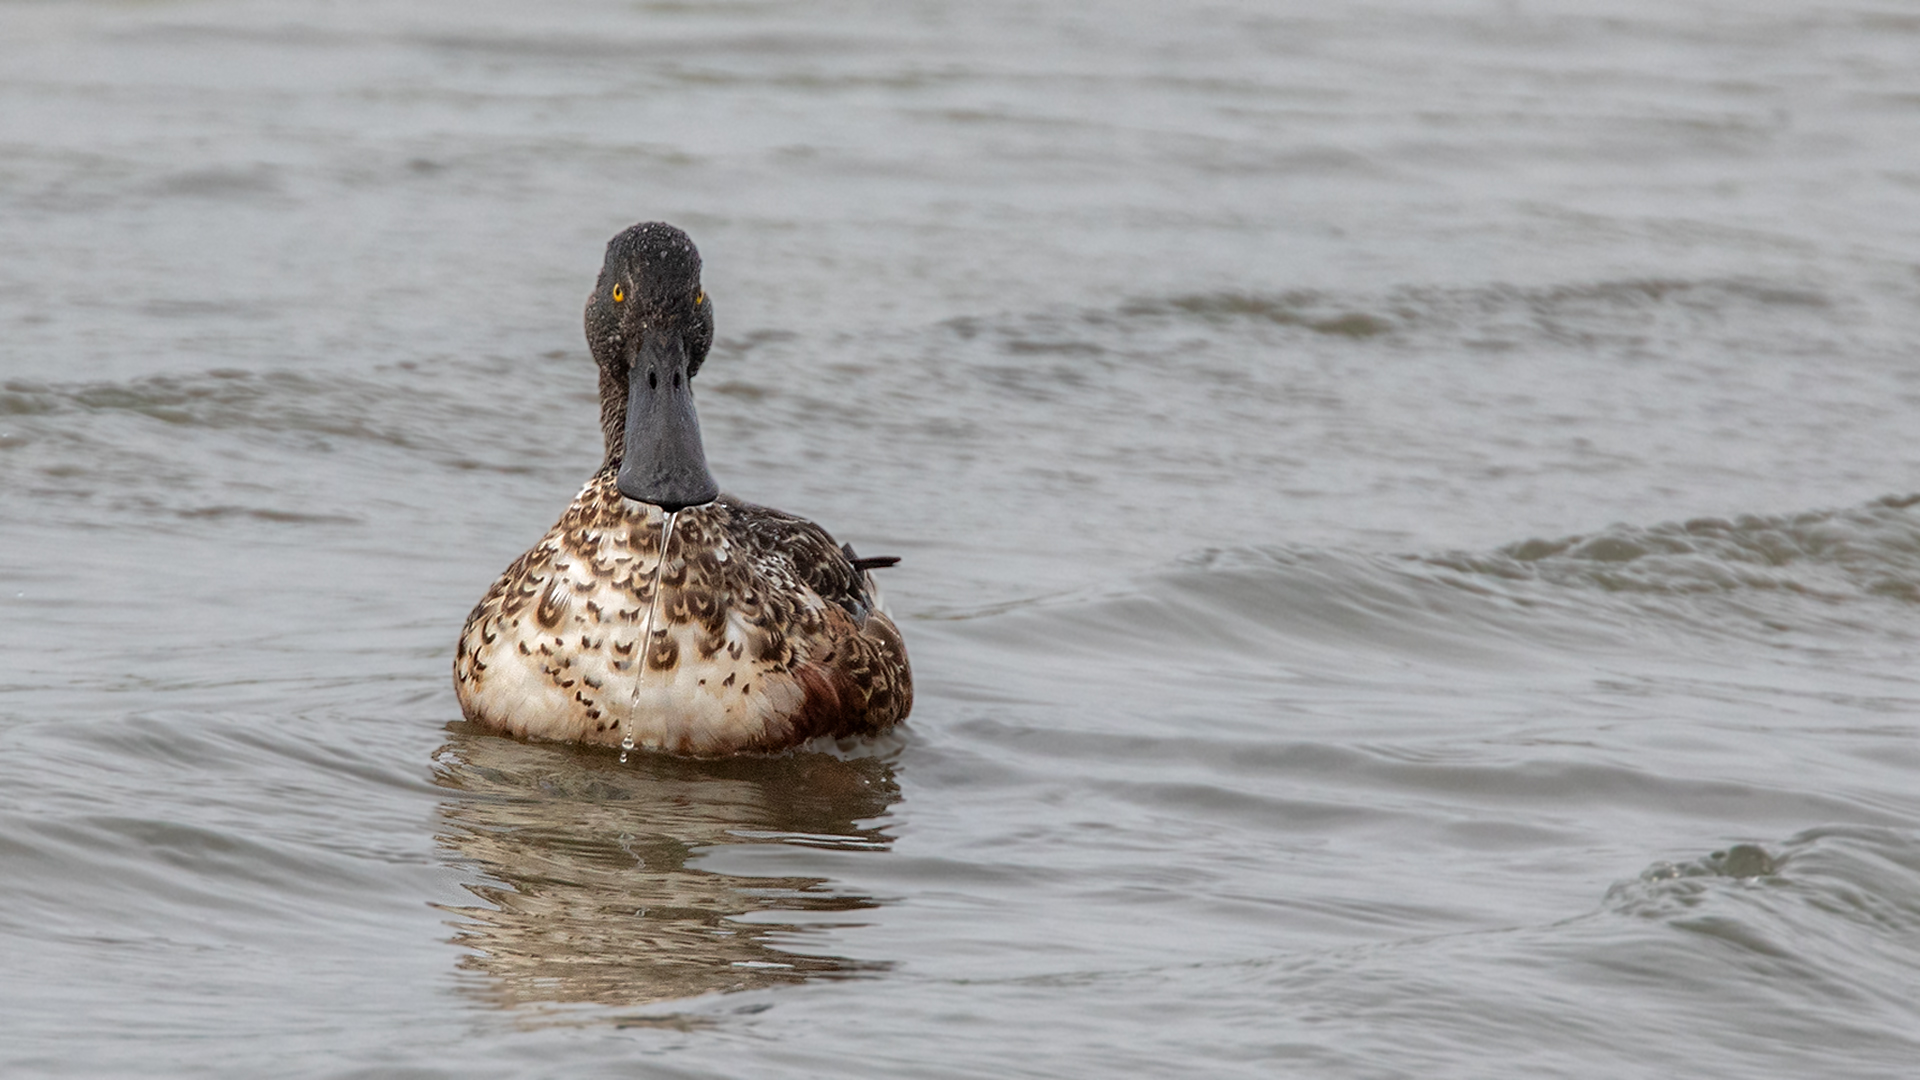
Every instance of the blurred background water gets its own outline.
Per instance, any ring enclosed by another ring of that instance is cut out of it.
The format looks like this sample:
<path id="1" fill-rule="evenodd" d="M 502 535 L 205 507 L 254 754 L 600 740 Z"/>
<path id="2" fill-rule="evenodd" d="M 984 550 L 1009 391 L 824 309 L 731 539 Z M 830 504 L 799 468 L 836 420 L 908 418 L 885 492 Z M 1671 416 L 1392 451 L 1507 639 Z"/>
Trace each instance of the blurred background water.
<path id="1" fill-rule="evenodd" d="M 1920 366 L 1920 16 L 1901 3 L 1394 3 L 288 3 L 268 1 L 0 5 L 0 985 L 0 1071 L 9 1076 L 741 1076 L 1888 1077 L 1920 1062 L 1920 684 Z M 645 218 L 677 222 L 701 244 L 720 337 L 697 386 L 713 471 L 731 492 L 814 518 L 864 551 L 905 556 L 883 579 L 919 676 L 913 720 L 889 739 L 738 762 L 638 758 L 484 737 L 459 724 L 448 672 L 455 632 L 486 584 L 553 521 L 601 453 L 580 309 L 608 235 Z"/>

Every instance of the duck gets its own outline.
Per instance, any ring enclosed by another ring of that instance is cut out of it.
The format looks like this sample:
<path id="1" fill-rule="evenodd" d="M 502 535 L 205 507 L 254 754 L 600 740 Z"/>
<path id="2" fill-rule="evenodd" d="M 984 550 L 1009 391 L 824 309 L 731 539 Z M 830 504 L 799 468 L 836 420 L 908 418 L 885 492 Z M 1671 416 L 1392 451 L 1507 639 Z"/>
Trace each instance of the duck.
<path id="1" fill-rule="evenodd" d="M 871 571 L 899 562 L 895 557 L 862 558 L 809 520 L 722 494 L 708 467 L 691 386 L 714 342 L 714 307 L 701 282 L 702 259 L 688 234 L 664 222 L 646 222 L 614 235 L 585 309 L 585 332 L 597 368 L 604 460 L 546 535 L 506 569 L 465 619 L 454 662 L 455 693 L 466 721 L 482 730 L 522 739 L 606 746 L 700 756 L 782 752 L 814 739 L 878 735 L 906 718 L 912 706 L 912 673 L 899 629 L 885 610 Z"/>

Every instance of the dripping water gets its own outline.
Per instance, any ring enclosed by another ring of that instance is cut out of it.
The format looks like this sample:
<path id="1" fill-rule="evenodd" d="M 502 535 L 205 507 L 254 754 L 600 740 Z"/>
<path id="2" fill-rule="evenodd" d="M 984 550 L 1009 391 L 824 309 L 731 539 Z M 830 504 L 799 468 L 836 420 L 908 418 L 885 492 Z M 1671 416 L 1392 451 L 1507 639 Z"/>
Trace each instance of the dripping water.
<path id="1" fill-rule="evenodd" d="M 629 753 L 635 748 L 634 723 L 639 701 L 639 694 L 648 670 L 654 624 L 659 601 L 664 568 L 667 562 L 669 545 L 676 521 L 677 512 L 664 512 L 664 522 L 654 571 L 652 577 L 647 613 L 639 646 L 637 661 L 640 667 L 633 681 L 629 706 L 623 726 L 620 759 L 623 764 L 627 762 Z"/>

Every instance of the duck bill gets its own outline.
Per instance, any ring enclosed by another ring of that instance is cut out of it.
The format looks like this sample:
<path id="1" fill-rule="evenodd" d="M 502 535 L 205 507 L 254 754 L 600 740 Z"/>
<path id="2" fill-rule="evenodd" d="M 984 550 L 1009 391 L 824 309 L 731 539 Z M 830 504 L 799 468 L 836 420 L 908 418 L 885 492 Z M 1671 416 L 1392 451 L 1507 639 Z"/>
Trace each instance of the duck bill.
<path id="1" fill-rule="evenodd" d="M 686 349 L 677 336 L 649 334 L 630 367 L 623 455 L 616 486 L 625 497 L 658 506 L 669 513 L 714 501 L 719 489 L 708 469 L 691 391 Z"/>

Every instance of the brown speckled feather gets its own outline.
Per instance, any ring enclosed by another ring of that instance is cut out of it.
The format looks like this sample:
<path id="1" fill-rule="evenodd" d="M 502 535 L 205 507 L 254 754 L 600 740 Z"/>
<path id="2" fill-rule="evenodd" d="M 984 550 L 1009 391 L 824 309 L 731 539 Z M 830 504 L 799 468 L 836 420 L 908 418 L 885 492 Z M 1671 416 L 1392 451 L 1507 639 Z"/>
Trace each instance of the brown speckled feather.
<path id="1" fill-rule="evenodd" d="M 455 665 L 456 688 L 464 713 L 475 723 L 513 736 L 618 745 L 629 723 L 637 746 L 702 755 L 779 750 L 814 737 L 877 733 L 905 718 L 911 706 L 911 673 L 896 627 L 880 608 L 870 579 L 817 524 L 727 497 L 679 512 L 663 570 L 652 638 L 642 646 L 664 518 L 660 509 L 621 496 L 611 466 L 594 477 L 541 542 L 511 565 L 467 619 Z"/>

